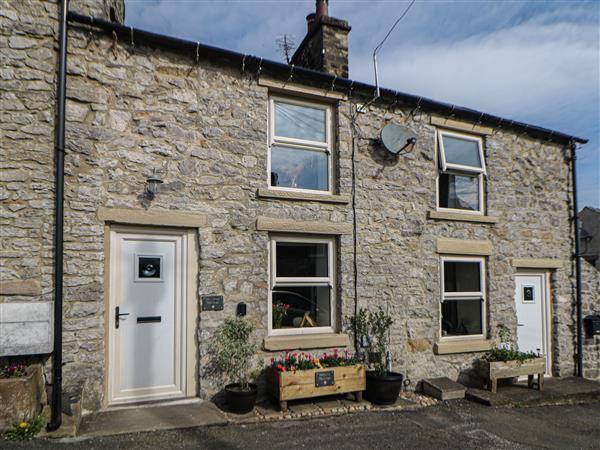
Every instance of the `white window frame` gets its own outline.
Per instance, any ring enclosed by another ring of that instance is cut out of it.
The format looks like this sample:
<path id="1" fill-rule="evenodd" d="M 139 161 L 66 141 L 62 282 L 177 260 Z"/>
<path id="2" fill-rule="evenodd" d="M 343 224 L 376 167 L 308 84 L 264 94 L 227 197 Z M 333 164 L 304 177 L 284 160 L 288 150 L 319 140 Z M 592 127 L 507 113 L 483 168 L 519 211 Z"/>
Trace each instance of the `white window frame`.
<path id="1" fill-rule="evenodd" d="M 270 235 L 269 250 L 269 279 L 268 302 L 268 336 L 295 335 L 314 334 L 321 333 L 333 333 L 336 328 L 336 257 L 336 242 L 335 237 L 318 237 L 274 234 Z M 272 325 L 272 300 L 273 288 L 276 286 L 300 286 L 298 285 L 319 286 L 329 286 L 330 290 L 330 326 L 322 327 L 302 327 L 296 328 L 274 329 Z M 276 246 L 278 242 L 282 242 L 316 244 L 327 244 L 328 248 L 328 277 L 312 277 L 308 278 L 292 277 L 276 277 L 276 270 Z"/>
<path id="2" fill-rule="evenodd" d="M 485 339 L 487 331 L 487 323 L 486 268 L 486 260 L 482 257 L 468 257 L 446 256 L 440 256 L 440 284 L 441 290 L 440 294 L 439 315 L 439 332 L 440 340 L 445 341 L 479 340 Z M 458 300 L 481 301 L 481 313 L 482 333 L 462 336 L 443 336 L 442 323 L 442 304 L 445 300 L 449 301 Z M 447 262 L 478 262 L 480 265 L 480 291 L 476 292 L 445 292 L 444 265 Z"/>
<path id="3" fill-rule="evenodd" d="M 477 136 L 454 132 L 439 129 L 437 134 L 439 143 L 441 167 L 443 172 L 447 172 L 450 170 L 455 170 L 465 172 L 486 174 L 485 162 L 483 150 L 483 141 L 481 137 Z M 481 167 L 471 166 L 452 163 L 448 163 L 446 160 L 443 138 L 445 136 L 454 137 L 459 139 L 476 142 L 478 146 L 479 156 L 481 163 Z"/>
<path id="4" fill-rule="evenodd" d="M 332 177 L 332 141 L 333 137 L 332 128 L 332 104 L 307 101 L 272 95 L 269 98 L 268 119 L 269 123 L 268 144 L 267 167 L 267 184 L 269 189 L 296 192 L 303 192 L 327 195 L 333 194 Z M 282 146 L 320 152 L 327 154 L 327 178 L 328 190 L 307 189 L 290 187 L 276 186 L 271 186 L 271 153 L 273 145 L 280 145 Z M 283 103 L 302 106 L 315 109 L 320 109 L 325 111 L 325 128 L 326 138 L 324 142 L 276 136 L 275 133 L 275 103 Z"/>
<path id="5" fill-rule="evenodd" d="M 483 148 L 483 139 L 478 136 L 470 135 L 438 129 L 435 135 L 436 163 L 438 170 L 436 180 L 436 211 L 442 211 L 463 214 L 480 215 L 485 215 L 484 178 L 486 174 L 486 169 Z M 478 180 L 478 198 L 479 210 L 474 210 L 440 207 L 440 175 L 445 174 L 463 176 L 475 176 Z M 478 142 L 479 151 L 482 167 L 468 166 L 446 163 L 445 152 L 443 146 L 443 136 L 445 135 Z"/>

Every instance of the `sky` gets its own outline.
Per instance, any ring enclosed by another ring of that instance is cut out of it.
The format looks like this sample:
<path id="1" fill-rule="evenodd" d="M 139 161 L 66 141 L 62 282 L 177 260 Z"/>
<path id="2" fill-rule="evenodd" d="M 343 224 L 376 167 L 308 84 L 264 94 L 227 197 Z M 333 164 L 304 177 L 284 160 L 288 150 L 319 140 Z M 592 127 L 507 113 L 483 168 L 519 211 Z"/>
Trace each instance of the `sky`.
<path id="1" fill-rule="evenodd" d="M 580 206 L 600 207 L 600 1 L 509 1 L 484 0 L 456 1 L 418 0 L 392 33 L 378 55 L 380 83 L 384 87 L 476 109 L 507 118 L 545 127 L 591 140 L 578 150 L 578 190 Z M 285 34 L 299 44 L 306 33 L 305 16 L 314 11 L 315 0 L 235 0 L 227 1 L 183 0 L 126 0 L 126 24 L 131 26 L 279 61 L 284 61 L 276 41 Z M 330 0 L 329 15 L 347 20 L 352 27 L 349 37 L 351 79 L 374 84 L 372 52 L 410 2 L 397 0 Z"/>

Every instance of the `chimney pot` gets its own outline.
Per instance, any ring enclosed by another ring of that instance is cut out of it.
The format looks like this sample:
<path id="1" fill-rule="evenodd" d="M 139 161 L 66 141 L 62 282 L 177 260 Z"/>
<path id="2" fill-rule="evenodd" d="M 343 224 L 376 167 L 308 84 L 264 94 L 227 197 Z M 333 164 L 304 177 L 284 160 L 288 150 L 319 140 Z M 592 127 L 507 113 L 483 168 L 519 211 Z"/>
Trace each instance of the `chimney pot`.
<path id="1" fill-rule="evenodd" d="M 321 17 L 326 16 L 328 16 L 328 0 L 316 0 L 316 20 L 318 21 Z"/>

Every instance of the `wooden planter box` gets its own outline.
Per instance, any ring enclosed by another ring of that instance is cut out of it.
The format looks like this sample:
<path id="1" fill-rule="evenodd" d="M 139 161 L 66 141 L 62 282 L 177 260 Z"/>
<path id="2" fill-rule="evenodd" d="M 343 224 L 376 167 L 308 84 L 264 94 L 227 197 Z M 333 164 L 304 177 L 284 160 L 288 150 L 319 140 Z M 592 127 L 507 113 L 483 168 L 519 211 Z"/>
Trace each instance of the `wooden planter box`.
<path id="1" fill-rule="evenodd" d="M 34 364 L 27 367 L 25 376 L 18 378 L 0 378 L 0 432 L 9 429 L 16 423 L 22 420 L 31 418 L 40 413 L 45 396 L 41 364 Z"/>
<path id="2" fill-rule="evenodd" d="M 524 376 L 528 376 L 528 386 L 532 388 L 533 382 L 533 378 L 536 374 L 538 378 L 538 390 L 543 391 L 543 382 L 545 370 L 545 358 L 542 357 L 538 358 L 534 358 L 522 361 L 479 361 L 479 369 L 480 375 L 487 380 L 488 387 L 493 393 L 497 393 L 497 379 L 510 378 Z"/>
<path id="3" fill-rule="evenodd" d="M 269 392 L 278 400 L 281 412 L 287 410 L 287 401 L 291 400 L 346 393 L 354 393 L 357 401 L 362 401 L 362 393 L 366 388 L 366 373 L 365 368 L 362 364 L 358 365 L 317 369 L 280 372 L 273 369 L 269 370 L 267 383 Z"/>

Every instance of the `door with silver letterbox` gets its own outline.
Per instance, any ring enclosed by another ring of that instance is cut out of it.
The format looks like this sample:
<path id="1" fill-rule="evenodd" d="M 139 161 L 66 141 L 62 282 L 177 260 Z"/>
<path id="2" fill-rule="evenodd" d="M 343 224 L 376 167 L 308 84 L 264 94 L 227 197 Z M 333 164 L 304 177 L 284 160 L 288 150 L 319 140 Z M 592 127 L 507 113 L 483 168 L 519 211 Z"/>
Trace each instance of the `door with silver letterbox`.
<path id="1" fill-rule="evenodd" d="M 181 397 L 185 396 L 185 358 L 183 352 L 185 329 L 184 304 L 185 232 L 136 229 L 121 229 L 111 230 L 111 262 L 109 332 L 109 403 L 125 403 Z"/>

